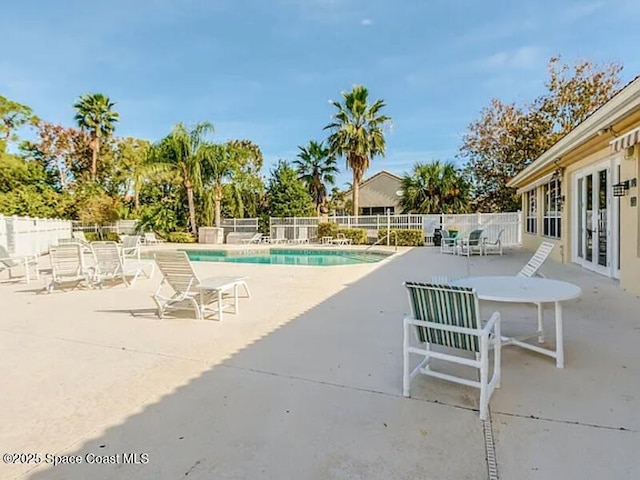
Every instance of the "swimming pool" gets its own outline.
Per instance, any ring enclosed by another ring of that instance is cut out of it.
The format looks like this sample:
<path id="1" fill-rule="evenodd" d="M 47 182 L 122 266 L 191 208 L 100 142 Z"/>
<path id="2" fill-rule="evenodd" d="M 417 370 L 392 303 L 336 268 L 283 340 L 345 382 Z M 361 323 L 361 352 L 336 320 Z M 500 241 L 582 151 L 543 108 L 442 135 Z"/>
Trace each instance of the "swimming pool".
<path id="1" fill-rule="evenodd" d="M 303 249 L 234 250 L 185 250 L 191 261 L 200 261 L 263 264 L 321 266 L 352 265 L 366 263 L 377 263 L 392 254 L 381 252 L 362 252 L 345 250 Z"/>

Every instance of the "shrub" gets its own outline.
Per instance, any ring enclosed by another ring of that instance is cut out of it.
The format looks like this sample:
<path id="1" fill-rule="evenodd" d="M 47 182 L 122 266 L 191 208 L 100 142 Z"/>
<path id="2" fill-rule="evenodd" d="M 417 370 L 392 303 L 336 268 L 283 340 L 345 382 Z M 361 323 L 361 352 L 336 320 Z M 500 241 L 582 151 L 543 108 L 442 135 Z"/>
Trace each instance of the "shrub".
<path id="1" fill-rule="evenodd" d="M 93 232 L 89 232 L 84 234 L 87 241 L 88 242 L 99 241 L 100 239 L 98 233 Z"/>
<path id="2" fill-rule="evenodd" d="M 117 232 L 107 232 L 104 236 L 104 240 L 107 241 L 109 241 L 120 242 L 120 238 Z"/>
<path id="3" fill-rule="evenodd" d="M 335 238 L 339 230 L 339 224 L 332 222 L 322 222 L 318 224 L 318 238 L 331 236 Z"/>
<path id="4" fill-rule="evenodd" d="M 424 246 L 424 234 L 422 229 L 392 229 L 392 232 L 396 232 L 396 234 L 391 234 L 390 240 L 390 244 L 396 245 L 394 237 L 397 235 L 397 246 Z M 382 229 L 378 230 L 378 240 L 385 237 L 387 233 L 387 229 Z"/>
<path id="5" fill-rule="evenodd" d="M 356 245 L 367 244 L 367 230 L 360 228 L 340 228 L 336 233 L 343 234 L 346 238 L 351 239 L 352 244 Z"/>
<path id="6" fill-rule="evenodd" d="M 167 238 L 169 242 L 174 243 L 194 243 L 195 241 L 194 237 L 190 233 L 184 232 L 173 232 L 168 234 Z"/>

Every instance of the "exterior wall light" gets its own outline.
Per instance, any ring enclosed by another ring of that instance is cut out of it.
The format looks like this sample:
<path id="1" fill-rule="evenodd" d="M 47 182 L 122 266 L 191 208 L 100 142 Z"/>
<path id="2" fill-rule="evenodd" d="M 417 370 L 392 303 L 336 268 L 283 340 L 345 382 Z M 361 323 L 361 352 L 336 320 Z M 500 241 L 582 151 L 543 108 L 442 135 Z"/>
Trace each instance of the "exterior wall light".
<path id="1" fill-rule="evenodd" d="M 631 187 L 635 187 L 637 185 L 637 181 L 634 177 L 634 179 L 624 181 L 613 185 L 612 187 L 613 197 L 621 197 L 626 195 L 626 193 Z"/>

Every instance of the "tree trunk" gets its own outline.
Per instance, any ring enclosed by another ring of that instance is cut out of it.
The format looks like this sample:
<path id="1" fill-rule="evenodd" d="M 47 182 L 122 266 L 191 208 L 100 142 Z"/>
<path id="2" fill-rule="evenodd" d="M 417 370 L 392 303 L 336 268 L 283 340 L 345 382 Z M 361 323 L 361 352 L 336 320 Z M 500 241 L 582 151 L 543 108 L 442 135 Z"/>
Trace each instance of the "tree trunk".
<path id="1" fill-rule="evenodd" d="M 94 183 L 96 181 L 97 173 L 97 160 L 99 148 L 99 140 L 97 136 L 96 138 L 92 140 L 91 145 L 92 154 L 91 173 L 91 178 Z"/>
<path id="2" fill-rule="evenodd" d="M 134 207 L 136 212 L 140 211 L 139 210 L 140 204 L 140 194 L 138 190 L 136 190 L 134 194 Z"/>
<path id="3" fill-rule="evenodd" d="M 222 185 L 216 185 L 214 194 L 215 214 L 215 218 L 214 223 L 215 227 L 221 227 L 221 203 L 223 196 Z"/>
<path id="4" fill-rule="evenodd" d="M 197 230 L 195 217 L 195 213 L 194 196 L 193 189 L 190 185 L 186 187 L 187 192 L 188 204 L 190 219 L 190 223 L 191 231 L 194 236 L 197 236 Z"/>
<path id="5" fill-rule="evenodd" d="M 357 217 L 359 213 L 359 180 L 354 172 L 353 178 L 352 199 L 352 207 L 353 211 L 352 214 Z"/>

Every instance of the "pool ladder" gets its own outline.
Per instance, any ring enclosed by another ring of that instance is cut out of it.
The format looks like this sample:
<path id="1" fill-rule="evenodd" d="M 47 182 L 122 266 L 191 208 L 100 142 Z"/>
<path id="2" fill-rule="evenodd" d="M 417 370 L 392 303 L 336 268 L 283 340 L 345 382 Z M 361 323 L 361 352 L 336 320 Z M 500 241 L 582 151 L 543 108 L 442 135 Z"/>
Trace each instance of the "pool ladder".
<path id="1" fill-rule="evenodd" d="M 397 251 L 397 233 L 395 230 L 391 230 L 391 231 L 381 238 L 377 240 L 374 244 L 370 245 L 363 253 L 365 254 L 371 249 L 377 245 L 379 245 L 383 240 L 387 240 L 387 246 L 389 246 L 389 243 L 391 234 L 395 234 L 394 241 L 394 250 Z"/>

